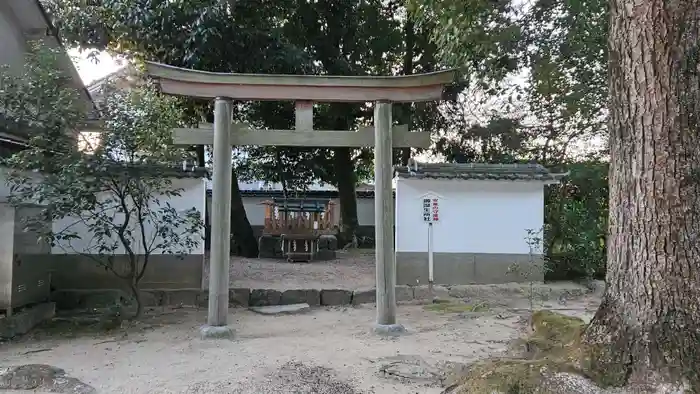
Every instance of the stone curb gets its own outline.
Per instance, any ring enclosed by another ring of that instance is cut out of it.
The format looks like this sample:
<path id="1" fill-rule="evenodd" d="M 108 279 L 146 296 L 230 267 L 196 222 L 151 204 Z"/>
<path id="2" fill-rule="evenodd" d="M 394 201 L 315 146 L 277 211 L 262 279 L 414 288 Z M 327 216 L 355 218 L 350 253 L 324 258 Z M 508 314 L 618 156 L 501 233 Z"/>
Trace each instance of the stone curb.
<path id="1" fill-rule="evenodd" d="M 4 317 L 0 318 L 0 339 L 8 339 L 25 334 L 38 324 L 55 316 L 55 303 L 51 302 L 47 302 L 28 307 L 16 313 L 9 317 Z"/>
<path id="2" fill-rule="evenodd" d="M 317 306 L 333 306 L 371 304 L 376 302 L 376 289 L 370 288 L 352 290 L 342 289 L 297 289 L 280 291 L 275 289 L 230 288 L 229 293 L 230 307 L 247 307 L 285 305 L 305 303 L 312 307 Z M 434 285 L 432 295 L 427 286 L 410 286 L 400 285 L 396 286 L 396 302 L 422 301 L 436 298 L 468 298 L 473 299 L 520 295 L 526 296 L 528 285 L 516 286 L 510 285 L 480 285 L 446 286 Z M 128 293 L 117 290 L 59 290 L 52 293 L 52 299 L 56 304 L 56 308 L 61 310 L 99 308 L 129 299 Z M 169 306 L 208 307 L 208 291 L 200 289 L 167 290 L 142 290 L 142 299 L 145 307 Z M 535 297 L 540 300 L 549 300 L 564 297 L 574 298 L 592 293 L 583 286 L 570 283 L 565 285 L 557 284 L 552 285 L 536 284 L 533 289 Z"/>

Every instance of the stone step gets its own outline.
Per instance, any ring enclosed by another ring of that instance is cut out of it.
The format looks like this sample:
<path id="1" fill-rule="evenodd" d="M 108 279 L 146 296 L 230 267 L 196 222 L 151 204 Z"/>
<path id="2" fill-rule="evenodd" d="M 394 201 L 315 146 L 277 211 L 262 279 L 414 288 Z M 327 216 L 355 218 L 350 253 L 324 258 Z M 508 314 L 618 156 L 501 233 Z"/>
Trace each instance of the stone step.
<path id="1" fill-rule="evenodd" d="M 310 311 L 310 306 L 305 303 L 300 304 L 280 305 L 269 306 L 253 307 L 248 308 L 254 312 L 265 315 L 279 315 L 298 314 L 305 313 Z"/>

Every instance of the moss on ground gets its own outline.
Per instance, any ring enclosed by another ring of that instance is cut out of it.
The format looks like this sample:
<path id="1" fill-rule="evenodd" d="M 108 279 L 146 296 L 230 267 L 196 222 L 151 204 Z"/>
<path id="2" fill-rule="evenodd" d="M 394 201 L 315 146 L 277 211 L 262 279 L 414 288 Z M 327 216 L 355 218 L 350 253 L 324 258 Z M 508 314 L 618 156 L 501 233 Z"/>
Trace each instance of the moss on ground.
<path id="1" fill-rule="evenodd" d="M 461 380 L 456 393 L 463 394 L 482 394 L 486 393 L 523 394 L 536 393 L 540 385 L 540 381 L 543 371 L 557 368 L 556 365 L 545 359 L 536 360 L 508 359 L 492 359 L 479 362 L 471 366 Z"/>
<path id="2" fill-rule="evenodd" d="M 549 311 L 535 311 L 532 317 L 532 332 L 526 339 L 526 344 L 530 358 L 545 358 L 559 362 L 578 363 L 583 355 L 581 349 L 581 338 L 586 324 L 581 319 L 556 313 Z"/>
<path id="3" fill-rule="evenodd" d="M 585 324 L 581 319 L 563 315 L 549 311 L 536 311 L 532 317 L 532 333 L 521 341 L 527 350 L 525 355 L 519 359 L 490 359 L 472 364 L 457 381 L 458 387 L 455 392 L 461 394 L 481 394 L 486 393 L 523 394 L 540 393 L 541 384 L 544 373 L 569 372 L 580 372 L 580 363 L 583 355 L 581 339 Z"/>

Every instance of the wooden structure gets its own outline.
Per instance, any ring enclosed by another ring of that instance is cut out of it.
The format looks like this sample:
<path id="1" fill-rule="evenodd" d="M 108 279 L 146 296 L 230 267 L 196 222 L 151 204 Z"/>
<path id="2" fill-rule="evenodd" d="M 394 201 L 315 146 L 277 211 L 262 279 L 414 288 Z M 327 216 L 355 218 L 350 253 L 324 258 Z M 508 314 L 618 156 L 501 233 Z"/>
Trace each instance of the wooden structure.
<path id="1" fill-rule="evenodd" d="M 321 235 L 335 235 L 338 230 L 338 224 L 335 219 L 334 210 L 335 203 L 331 200 L 325 201 L 314 199 L 294 198 L 290 199 L 280 199 L 268 200 L 261 203 L 265 206 L 265 214 L 263 236 L 279 236 L 283 255 L 289 262 L 310 262 L 314 259 L 318 251 L 318 240 Z"/>
<path id="2" fill-rule="evenodd" d="M 167 94 L 214 99 L 214 125 L 202 128 L 174 130 L 174 141 L 179 144 L 213 144 L 212 238 L 209 295 L 208 326 L 225 331 L 228 309 L 228 276 L 230 247 L 231 145 L 278 146 L 375 147 L 375 212 L 377 288 L 377 328 L 384 329 L 396 325 L 395 273 L 393 222 L 392 180 L 392 148 L 404 147 L 429 148 L 431 143 L 429 133 L 417 133 L 392 125 L 392 103 L 442 100 L 446 86 L 455 81 L 456 74 L 454 70 L 403 76 L 336 76 L 240 74 L 208 72 L 184 69 L 147 61 L 147 73 L 158 80 L 161 90 Z M 232 100 L 296 101 L 295 130 L 251 130 L 243 125 L 232 123 Z M 374 131 L 314 131 L 313 126 L 313 102 L 350 102 L 361 103 L 374 102 Z M 202 334 L 207 336 L 210 331 L 207 327 Z"/>
<path id="3" fill-rule="evenodd" d="M 264 201 L 260 204 L 265 205 L 265 214 L 263 234 L 268 235 L 300 234 L 329 235 L 335 235 L 339 226 L 334 214 L 335 202 L 331 200 L 325 201 L 314 199 L 300 199 L 277 199 Z"/>

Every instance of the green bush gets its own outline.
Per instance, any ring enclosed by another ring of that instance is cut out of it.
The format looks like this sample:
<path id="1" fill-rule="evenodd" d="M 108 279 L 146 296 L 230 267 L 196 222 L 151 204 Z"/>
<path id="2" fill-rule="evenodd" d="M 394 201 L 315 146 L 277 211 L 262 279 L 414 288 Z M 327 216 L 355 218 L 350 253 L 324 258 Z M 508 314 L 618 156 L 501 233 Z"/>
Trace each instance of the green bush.
<path id="1" fill-rule="evenodd" d="M 569 176 L 562 180 L 561 184 L 552 186 L 547 190 L 545 200 L 545 230 L 544 239 L 547 269 L 547 280 L 566 280 L 601 278 L 605 276 L 606 247 L 605 242 L 607 232 L 608 204 L 607 163 L 591 161 L 578 163 L 568 166 Z"/>

